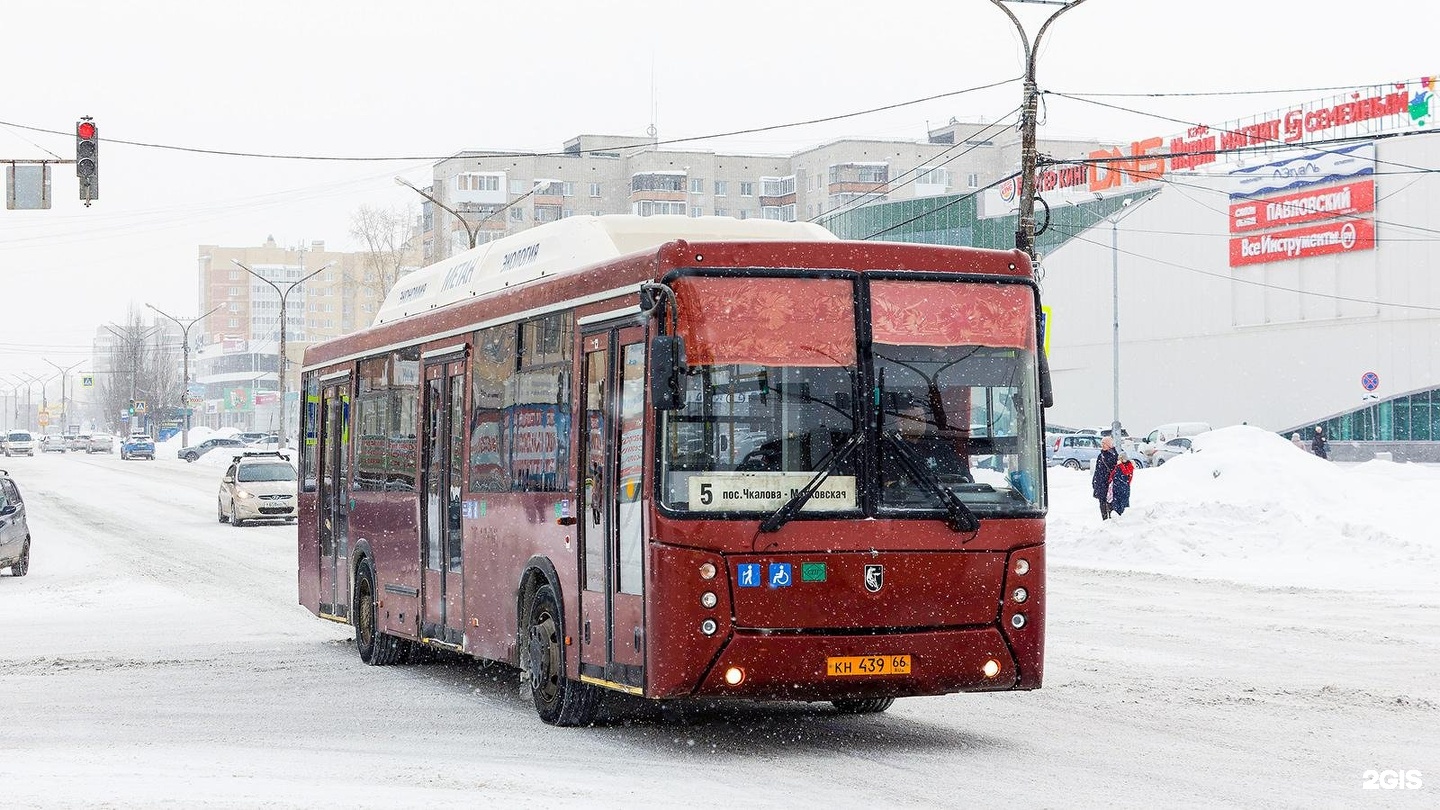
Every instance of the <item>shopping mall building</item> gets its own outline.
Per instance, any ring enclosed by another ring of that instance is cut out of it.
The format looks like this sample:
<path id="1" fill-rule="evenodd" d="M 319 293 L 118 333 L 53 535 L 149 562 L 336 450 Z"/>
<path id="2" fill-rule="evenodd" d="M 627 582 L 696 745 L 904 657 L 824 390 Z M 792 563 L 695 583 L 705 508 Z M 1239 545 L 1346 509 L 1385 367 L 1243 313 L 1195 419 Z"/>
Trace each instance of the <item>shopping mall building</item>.
<path id="1" fill-rule="evenodd" d="M 1117 380 L 1120 420 L 1133 435 L 1165 422 L 1204 421 L 1216 426 L 1246 423 L 1289 434 L 1323 425 L 1341 456 L 1368 458 L 1375 450 L 1440 462 L 1440 142 L 1433 79 L 1377 87 L 1213 127 L 1137 139 L 1127 147 L 1095 150 L 1081 163 L 1041 166 L 1038 246 L 1056 405 L 1047 412 L 1050 423 L 1075 426 L 1108 425 L 1114 416 Z M 1016 185 L 1013 181 L 972 194 L 869 205 L 824 221 L 842 237 L 1007 247 L 1014 245 Z"/>

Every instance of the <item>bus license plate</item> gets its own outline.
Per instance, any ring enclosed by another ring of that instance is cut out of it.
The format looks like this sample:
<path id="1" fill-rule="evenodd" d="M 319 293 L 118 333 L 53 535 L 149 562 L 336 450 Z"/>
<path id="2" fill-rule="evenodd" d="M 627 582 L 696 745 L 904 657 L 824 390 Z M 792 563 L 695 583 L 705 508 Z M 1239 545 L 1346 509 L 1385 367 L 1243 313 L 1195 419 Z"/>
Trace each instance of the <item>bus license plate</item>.
<path id="1" fill-rule="evenodd" d="M 827 657 L 827 676 L 861 676 L 906 675 L 911 674 L 911 655 L 872 655 L 868 656 Z"/>

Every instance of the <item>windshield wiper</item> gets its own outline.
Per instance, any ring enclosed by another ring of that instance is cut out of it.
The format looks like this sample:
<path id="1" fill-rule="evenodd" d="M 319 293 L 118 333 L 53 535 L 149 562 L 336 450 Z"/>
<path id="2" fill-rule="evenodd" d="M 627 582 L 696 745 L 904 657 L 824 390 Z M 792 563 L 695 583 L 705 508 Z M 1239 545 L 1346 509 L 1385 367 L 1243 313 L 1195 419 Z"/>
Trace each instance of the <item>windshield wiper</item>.
<path id="1" fill-rule="evenodd" d="M 958 532 L 976 532 L 980 527 L 979 519 L 950 488 L 942 485 L 916 457 L 913 450 L 895 434 L 882 431 L 882 437 L 890 446 L 907 474 L 923 485 L 943 503 L 948 517 L 947 524 L 952 530 Z"/>
<path id="2" fill-rule="evenodd" d="M 834 470 L 838 465 L 848 458 L 863 441 L 863 432 L 857 431 L 837 450 L 832 450 L 828 463 L 822 461 L 819 471 L 808 483 L 775 512 L 764 520 L 760 526 L 760 531 L 768 533 L 776 531 L 787 522 L 794 517 L 819 488 L 822 483 Z"/>

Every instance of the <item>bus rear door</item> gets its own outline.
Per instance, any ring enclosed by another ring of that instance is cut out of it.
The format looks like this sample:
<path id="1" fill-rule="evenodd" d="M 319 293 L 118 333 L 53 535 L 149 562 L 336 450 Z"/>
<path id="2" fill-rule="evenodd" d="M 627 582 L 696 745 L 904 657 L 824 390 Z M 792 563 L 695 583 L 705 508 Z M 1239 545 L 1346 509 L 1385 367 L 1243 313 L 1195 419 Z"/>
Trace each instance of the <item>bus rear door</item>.
<path id="1" fill-rule="evenodd" d="M 421 471 L 421 545 L 424 567 L 422 582 L 423 619 L 420 636 L 459 648 L 463 643 L 463 572 L 461 498 L 464 457 L 465 362 L 463 352 L 458 356 L 452 351 L 446 357 L 425 359 L 424 374 L 423 430 L 424 442 Z"/>
<path id="2" fill-rule="evenodd" d="M 581 438 L 581 466 L 583 482 L 580 507 L 581 575 L 582 584 L 580 669 L 582 680 L 640 694 L 644 685 L 644 578 L 643 497 L 645 342 L 641 327 L 596 326 L 587 328 L 583 335 L 582 389 L 585 421 Z"/>
<path id="3" fill-rule="evenodd" d="M 349 437 L 350 397 L 350 379 L 348 374 L 340 378 L 322 381 L 320 412 L 320 436 L 318 510 L 320 562 L 320 614 L 343 619 L 350 617 L 350 582 L 348 528 L 349 475 L 347 450 Z"/>

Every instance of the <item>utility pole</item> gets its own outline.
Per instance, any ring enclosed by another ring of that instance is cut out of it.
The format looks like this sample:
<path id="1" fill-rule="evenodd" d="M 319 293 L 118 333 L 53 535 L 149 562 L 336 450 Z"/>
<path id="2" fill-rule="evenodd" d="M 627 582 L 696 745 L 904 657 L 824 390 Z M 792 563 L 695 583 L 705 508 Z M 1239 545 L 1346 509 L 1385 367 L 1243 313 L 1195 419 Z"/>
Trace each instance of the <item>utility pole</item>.
<path id="1" fill-rule="evenodd" d="M 1016 234 L 1016 247 L 1036 259 L 1034 209 L 1036 192 L 1038 104 L 1038 89 L 1036 81 L 1036 64 L 1041 40 L 1051 24 L 1063 13 L 1081 4 L 1086 0 L 990 0 L 1009 17 L 1019 34 L 1025 55 L 1024 95 L 1020 125 L 1021 133 L 1021 182 L 1019 204 L 1019 218 Z M 1018 18 L 1003 2 L 1040 4 L 1060 7 L 1046 18 L 1032 44 Z"/>
<path id="2" fill-rule="evenodd" d="M 177 324 L 181 328 L 182 334 L 183 375 L 182 396 L 183 413 L 182 428 L 182 447 L 190 447 L 188 432 L 191 422 L 191 409 L 189 392 L 190 372 L 190 340 L 188 336 L 188 331 L 190 327 L 206 318 L 221 308 L 223 304 L 218 305 L 202 315 L 187 321 L 183 321 L 163 311 L 151 304 L 146 303 L 147 307 Z"/>
<path id="3" fill-rule="evenodd" d="M 278 449 L 285 450 L 287 442 L 286 421 L 286 399 L 288 391 L 287 372 L 288 359 L 286 342 L 287 330 L 287 297 L 290 292 L 311 278 L 335 265 L 331 262 L 293 282 L 288 283 L 283 290 L 274 282 L 235 259 L 231 259 L 232 263 L 269 285 L 274 289 L 279 297 L 279 335 L 278 384 L 280 401 Z"/>

